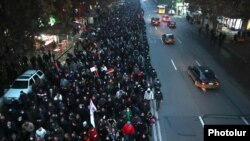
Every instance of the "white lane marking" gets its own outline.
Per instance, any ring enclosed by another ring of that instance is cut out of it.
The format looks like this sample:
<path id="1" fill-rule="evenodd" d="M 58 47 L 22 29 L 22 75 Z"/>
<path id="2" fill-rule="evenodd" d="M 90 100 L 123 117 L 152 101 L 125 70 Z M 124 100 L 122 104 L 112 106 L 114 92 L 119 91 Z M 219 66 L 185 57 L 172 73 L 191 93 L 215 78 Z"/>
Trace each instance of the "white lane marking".
<path id="1" fill-rule="evenodd" d="M 195 61 L 198 66 L 201 66 L 199 62 L 196 60 Z"/>
<path id="2" fill-rule="evenodd" d="M 178 37 L 177 39 L 180 44 L 182 44 L 182 42 Z"/>
<path id="3" fill-rule="evenodd" d="M 203 127 L 204 127 L 205 124 L 201 116 L 198 116 L 199 119 Z"/>
<path id="4" fill-rule="evenodd" d="M 157 27 L 155 26 L 156 31 L 157 29 Z"/>
<path id="5" fill-rule="evenodd" d="M 249 122 L 245 119 L 246 118 L 242 116 L 241 118 L 247 126 L 248 124 L 249 126 Z"/>
<path id="6" fill-rule="evenodd" d="M 174 62 L 171 58 L 172 65 L 173 65 L 175 70 L 177 70 L 177 67 L 176 67 Z"/>
<path id="7" fill-rule="evenodd" d="M 156 126 L 157 125 L 153 124 L 152 131 L 153 131 L 154 139 L 156 141 L 157 139 L 156 130 Z M 155 114 L 154 113 L 154 110 L 155 112 L 153 105 L 154 107 L 154 102 L 152 101 L 150 101 L 150 109 L 151 113 Z"/>
<path id="8" fill-rule="evenodd" d="M 156 122 L 158 134 L 158 137 L 159 141 L 162 141 L 162 137 L 161 132 L 159 120 L 156 121 Z M 158 113 L 156 110 L 155 113 L 156 119 L 159 119 Z M 164 140 L 167 141 L 166 136 Z"/>
<path id="9" fill-rule="evenodd" d="M 156 100 L 154 100 L 150 103 L 153 109 L 153 115 L 155 115 L 156 119 L 156 124 L 153 125 L 156 125 L 155 131 L 158 131 L 157 132 L 157 134 L 158 135 L 154 135 L 157 136 L 158 140 L 154 140 L 156 141 L 162 141 L 161 129 L 160 126 L 158 112 L 156 109 Z M 155 92 L 155 90 L 153 87 L 153 92 Z M 166 138 L 166 136 L 164 140 L 167 141 Z M 156 132 L 154 132 L 155 134 Z"/>

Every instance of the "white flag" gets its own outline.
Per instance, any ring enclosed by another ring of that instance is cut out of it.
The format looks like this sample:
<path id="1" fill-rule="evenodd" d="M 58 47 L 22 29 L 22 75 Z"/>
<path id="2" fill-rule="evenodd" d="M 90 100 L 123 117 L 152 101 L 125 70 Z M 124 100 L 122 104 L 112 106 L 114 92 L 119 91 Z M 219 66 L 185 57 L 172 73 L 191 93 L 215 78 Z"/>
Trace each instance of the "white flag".
<path id="1" fill-rule="evenodd" d="M 97 109 L 92 100 L 91 98 L 90 101 L 90 107 L 89 105 L 90 113 L 90 122 L 93 126 L 94 127 L 95 127 L 94 114 L 94 113 Z"/>

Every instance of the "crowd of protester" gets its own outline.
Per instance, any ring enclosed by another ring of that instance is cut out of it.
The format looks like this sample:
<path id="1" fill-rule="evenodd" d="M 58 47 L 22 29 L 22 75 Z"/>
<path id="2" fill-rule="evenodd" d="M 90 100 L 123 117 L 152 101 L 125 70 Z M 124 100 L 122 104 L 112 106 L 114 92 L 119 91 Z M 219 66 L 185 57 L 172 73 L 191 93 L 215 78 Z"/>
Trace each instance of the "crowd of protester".
<path id="1" fill-rule="evenodd" d="M 75 45 L 77 49 L 73 54 L 68 54 L 65 63 L 60 62 L 47 53 L 30 61 L 26 64 L 31 68 L 40 69 L 44 71 L 46 76 L 46 80 L 35 85 L 31 94 L 27 94 L 21 93 L 20 100 L 16 101 L 9 105 L 4 105 L 3 110 L 0 116 L 0 131 L 1 141 L 92 141 L 150 141 L 151 129 L 156 120 L 154 116 L 150 111 L 150 100 L 157 98 L 162 99 L 162 95 L 158 87 L 157 96 L 152 92 L 155 86 L 159 87 L 160 85 L 155 71 L 150 64 L 149 47 L 147 40 L 145 23 L 143 17 L 143 11 L 141 8 L 139 0 L 126 0 L 125 4 L 118 7 L 106 14 L 101 16 L 98 23 L 84 34 L 85 38 L 77 41 Z M 90 101 L 91 99 L 96 107 L 94 114 L 94 126 L 90 121 Z"/>

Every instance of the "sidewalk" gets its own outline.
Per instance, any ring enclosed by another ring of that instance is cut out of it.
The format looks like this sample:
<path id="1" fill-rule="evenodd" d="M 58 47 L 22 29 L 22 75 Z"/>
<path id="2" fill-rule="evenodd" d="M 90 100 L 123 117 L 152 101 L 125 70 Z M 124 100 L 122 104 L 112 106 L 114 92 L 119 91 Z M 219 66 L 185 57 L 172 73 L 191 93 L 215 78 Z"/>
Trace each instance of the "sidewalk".
<path id="1" fill-rule="evenodd" d="M 250 38 L 248 37 L 245 42 L 239 42 L 237 43 L 232 41 L 226 42 L 223 44 L 223 48 L 229 52 L 231 54 L 242 60 L 244 63 L 249 64 L 250 62 Z"/>
<path id="2" fill-rule="evenodd" d="M 250 64 L 250 37 L 246 37 L 245 41 L 243 42 L 237 42 L 233 41 L 233 38 L 236 33 L 237 35 L 237 31 L 233 31 L 225 27 L 223 27 L 222 30 L 223 34 L 224 32 L 226 36 L 224 43 L 222 44 L 222 48 L 232 55 L 238 58 L 244 62 L 246 64 Z M 192 24 L 198 28 L 202 25 L 199 24 Z M 203 28 L 202 32 L 205 34 L 205 28 Z M 210 33 L 209 35 L 206 36 L 210 36 Z M 197 30 L 198 32 L 198 29 Z"/>

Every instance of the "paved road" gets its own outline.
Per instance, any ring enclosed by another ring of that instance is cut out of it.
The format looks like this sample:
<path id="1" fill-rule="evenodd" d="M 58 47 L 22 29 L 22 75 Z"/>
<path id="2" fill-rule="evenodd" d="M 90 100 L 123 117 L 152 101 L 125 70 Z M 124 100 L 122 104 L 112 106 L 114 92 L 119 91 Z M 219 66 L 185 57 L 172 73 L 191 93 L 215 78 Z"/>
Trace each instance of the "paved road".
<path id="1" fill-rule="evenodd" d="M 221 49 L 221 57 L 214 57 L 209 50 L 211 43 L 206 41 L 198 35 L 197 29 L 188 23 L 186 21 L 184 17 L 172 17 L 177 23 L 177 29 L 170 29 L 163 23 L 158 27 L 154 27 L 150 25 L 150 18 L 154 16 L 160 16 L 155 11 L 156 5 L 152 0 L 148 0 L 144 2 L 142 0 L 142 6 L 145 12 L 144 16 L 147 27 L 147 34 L 150 47 L 151 62 L 156 70 L 162 84 L 162 91 L 164 94 L 164 100 L 159 113 L 159 119 L 162 139 L 165 141 L 175 140 L 182 141 L 198 141 L 203 140 L 203 124 L 237 124 L 244 125 L 250 123 L 250 99 L 245 95 L 245 91 L 229 73 L 225 70 L 224 65 L 221 65 L 222 62 L 229 63 L 231 55 Z M 207 65 L 214 70 L 217 76 L 221 81 L 221 88 L 217 90 L 204 92 L 194 86 L 186 71 L 189 65 Z M 176 38 L 176 45 L 164 45 L 160 38 L 162 34 L 170 32 L 174 34 Z"/>

